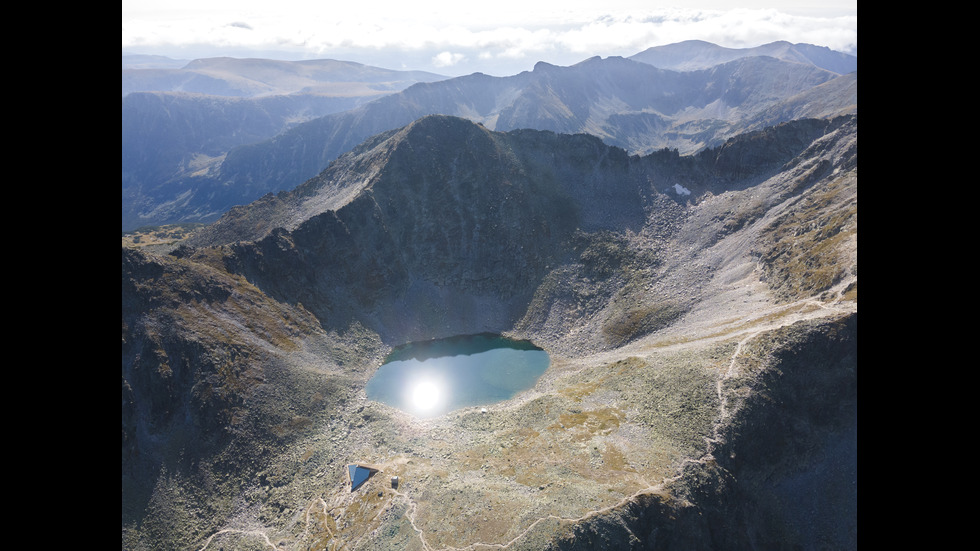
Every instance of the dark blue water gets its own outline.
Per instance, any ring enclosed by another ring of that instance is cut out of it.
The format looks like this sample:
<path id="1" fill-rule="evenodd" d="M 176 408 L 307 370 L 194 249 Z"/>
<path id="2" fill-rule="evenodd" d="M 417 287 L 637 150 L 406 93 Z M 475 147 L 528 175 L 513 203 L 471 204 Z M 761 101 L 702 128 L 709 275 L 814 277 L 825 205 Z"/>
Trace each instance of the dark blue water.
<path id="1" fill-rule="evenodd" d="M 550 360 L 547 353 L 529 342 L 509 339 L 493 334 L 479 334 L 409 344 L 398 347 L 388 357 L 366 386 L 367 397 L 420 417 L 434 417 L 459 408 L 488 405 L 511 398 L 518 392 L 532 387 L 548 367 Z"/>

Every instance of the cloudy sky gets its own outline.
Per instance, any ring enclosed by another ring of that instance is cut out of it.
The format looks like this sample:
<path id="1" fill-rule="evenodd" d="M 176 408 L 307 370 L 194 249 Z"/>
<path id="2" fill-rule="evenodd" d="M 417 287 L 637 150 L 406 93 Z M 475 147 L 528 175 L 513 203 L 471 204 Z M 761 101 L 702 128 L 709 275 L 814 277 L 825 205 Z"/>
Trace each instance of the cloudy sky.
<path id="1" fill-rule="evenodd" d="M 420 69 L 454 77 L 478 71 L 501 77 L 530 69 L 539 59 L 557 65 L 570 65 L 592 56 L 629 56 L 651 47 L 695 38 L 734 48 L 752 47 L 778 40 L 815 44 L 857 54 L 857 0 L 745 0 L 737 2 L 718 0 L 661 1 L 657 0 L 486 0 L 482 2 L 439 0 L 394 1 L 384 0 L 122 0 L 122 54 L 156 54 L 182 59 L 218 56 L 305 59 L 329 58 L 353 61 L 393 69 Z"/>

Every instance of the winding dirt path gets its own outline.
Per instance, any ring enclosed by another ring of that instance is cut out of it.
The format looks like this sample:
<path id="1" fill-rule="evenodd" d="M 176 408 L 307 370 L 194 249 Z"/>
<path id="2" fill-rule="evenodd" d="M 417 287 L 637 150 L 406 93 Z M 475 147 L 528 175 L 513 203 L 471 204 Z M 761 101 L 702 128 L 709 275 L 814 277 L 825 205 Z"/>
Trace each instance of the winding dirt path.
<path id="1" fill-rule="evenodd" d="M 525 537 L 541 522 L 552 521 L 575 524 L 607 513 L 629 504 L 642 495 L 663 495 L 667 485 L 680 479 L 685 465 L 693 463 L 704 464 L 714 459 L 713 452 L 722 441 L 720 432 L 730 415 L 728 411 L 728 400 L 723 391 L 724 382 L 738 374 L 738 359 L 745 345 L 760 334 L 807 319 L 847 313 L 856 311 L 856 304 L 837 301 L 829 303 L 810 298 L 788 304 L 777 305 L 756 314 L 759 319 L 773 316 L 774 322 L 757 324 L 751 328 L 735 332 L 738 340 L 724 373 L 717 379 L 716 388 L 720 405 L 720 418 L 713 428 L 712 436 L 706 438 L 709 448 L 700 458 L 688 458 L 682 462 L 675 476 L 665 478 L 660 482 L 639 490 L 615 503 L 586 513 L 577 517 L 565 517 L 549 515 L 534 520 L 521 532 L 509 541 L 504 543 L 477 542 L 461 547 L 448 547 L 434 548 L 427 542 L 424 530 L 414 522 L 418 504 L 407 494 L 395 491 L 395 495 L 407 500 L 409 504 L 406 516 L 425 551 L 475 551 L 479 549 L 507 549 Z M 706 341 L 727 340 L 733 338 L 732 333 L 721 336 L 712 336 L 684 343 L 683 347 L 703 345 Z M 845 289 L 855 277 L 838 285 L 838 289 Z M 787 315 L 784 313 L 793 311 L 797 313 Z"/>

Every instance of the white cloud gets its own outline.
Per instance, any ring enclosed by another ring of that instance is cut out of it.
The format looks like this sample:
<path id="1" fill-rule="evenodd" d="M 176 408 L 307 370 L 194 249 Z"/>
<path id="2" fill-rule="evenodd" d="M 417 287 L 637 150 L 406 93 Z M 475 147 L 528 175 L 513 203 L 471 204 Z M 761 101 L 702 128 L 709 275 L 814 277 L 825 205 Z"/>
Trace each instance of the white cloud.
<path id="1" fill-rule="evenodd" d="M 454 53 L 448 51 L 444 51 L 434 56 L 432 62 L 434 66 L 439 68 L 446 67 L 450 67 L 457 64 L 466 57 L 464 54 Z"/>
<path id="2" fill-rule="evenodd" d="M 723 0 L 701 0 L 700 8 L 651 8 L 642 0 L 606 0 L 602 2 L 571 0 L 556 5 L 513 0 L 500 0 L 490 3 L 462 3 L 439 0 L 397 4 L 372 0 L 344 3 L 308 2 L 304 0 L 237 0 L 123 0 L 122 36 L 124 52 L 168 54 L 167 50 L 210 51 L 219 55 L 220 49 L 253 50 L 288 58 L 331 57 L 356 61 L 390 59 L 388 67 L 400 67 L 410 59 L 417 69 L 453 69 L 464 72 L 480 70 L 493 74 L 509 74 L 531 68 L 538 59 L 565 66 L 591 56 L 632 55 L 649 47 L 697 38 L 728 47 L 750 47 L 778 40 L 812 43 L 843 51 L 856 50 L 857 38 L 856 1 L 810 7 L 809 1 L 745 0 L 747 8 L 723 9 Z M 483 67 L 498 67 L 496 73 Z"/>

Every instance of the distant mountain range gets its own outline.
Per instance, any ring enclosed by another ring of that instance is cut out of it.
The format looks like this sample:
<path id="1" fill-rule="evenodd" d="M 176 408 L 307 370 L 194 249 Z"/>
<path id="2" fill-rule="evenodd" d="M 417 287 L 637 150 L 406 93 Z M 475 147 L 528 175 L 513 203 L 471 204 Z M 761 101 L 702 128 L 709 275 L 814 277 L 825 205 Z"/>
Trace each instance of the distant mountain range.
<path id="1" fill-rule="evenodd" d="M 369 66 L 353 62 L 326 59 L 294 61 L 264 59 L 214 58 L 198 59 L 187 62 L 152 56 L 123 56 L 122 77 L 122 96 L 137 92 L 180 92 L 232 97 L 256 97 L 291 94 L 312 94 L 336 97 L 353 97 L 376 96 L 397 91 L 417 82 L 431 82 L 448 78 L 442 75 L 421 71 L 398 71 Z"/>
<path id="2" fill-rule="evenodd" d="M 727 48 L 696 39 L 662 46 L 652 47 L 628 58 L 664 69 L 680 71 L 687 71 L 703 69 L 745 57 L 766 56 L 786 61 L 808 64 L 840 74 L 846 74 L 857 70 L 857 58 L 852 55 L 809 44 L 795 44 L 785 41 L 779 41 L 751 48 Z"/>
<path id="3" fill-rule="evenodd" d="M 631 57 L 591 58 L 567 68 L 540 62 L 532 70 L 505 78 L 479 74 L 440 80 L 437 75 L 393 72 L 335 61 L 293 62 L 218 59 L 193 61 L 179 69 L 124 70 L 124 90 L 138 86 L 126 73 L 142 74 L 143 86 L 168 87 L 166 92 L 131 93 L 123 98 L 122 211 L 123 231 L 141 226 L 184 221 L 210 222 L 235 205 L 248 203 L 265 194 L 291 189 L 328 167 L 331 161 L 371 136 L 396 128 L 429 114 L 445 114 L 465 118 L 499 131 L 523 128 L 591 134 L 630 153 L 644 153 L 668 147 L 686 155 L 724 142 L 730 136 L 801 117 L 823 118 L 856 112 L 856 57 L 808 45 L 777 43 L 741 51 L 702 42 L 686 42 L 647 50 Z M 208 96 L 175 95 L 177 89 L 212 90 Z M 380 83 L 406 84 L 414 78 L 418 81 L 399 92 Z M 367 89 L 386 94 L 368 102 Z M 340 90 L 358 91 L 346 96 Z"/>

